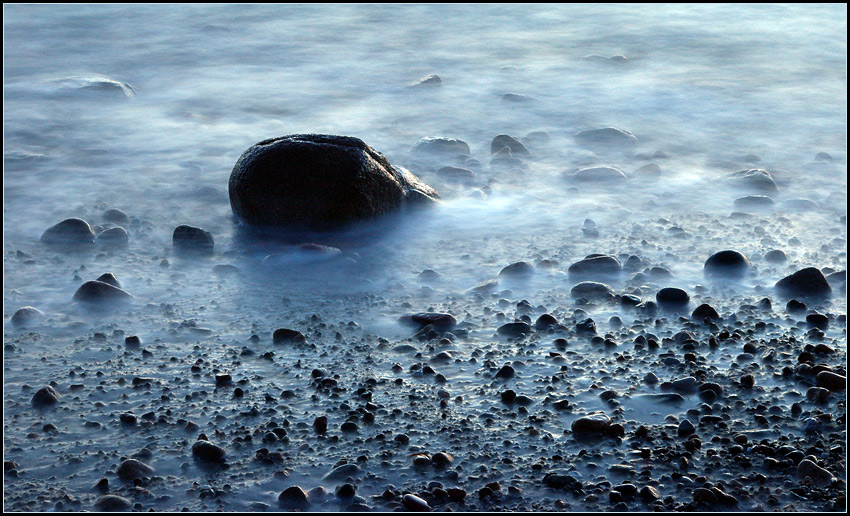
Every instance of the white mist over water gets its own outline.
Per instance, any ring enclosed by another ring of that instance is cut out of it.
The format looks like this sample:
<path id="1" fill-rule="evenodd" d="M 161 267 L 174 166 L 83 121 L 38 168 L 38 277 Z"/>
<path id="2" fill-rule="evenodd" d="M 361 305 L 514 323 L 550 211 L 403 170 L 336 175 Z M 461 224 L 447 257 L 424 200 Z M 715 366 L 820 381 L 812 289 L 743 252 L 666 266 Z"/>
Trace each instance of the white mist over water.
<path id="1" fill-rule="evenodd" d="M 414 330 L 397 322 L 401 313 L 450 311 L 471 333 L 450 343 L 459 362 L 436 367 L 467 400 L 449 424 L 493 411 L 496 395 L 482 362 L 524 359 L 524 379 L 552 376 L 551 335 L 535 334 L 530 346 L 497 339 L 494 328 L 518 315 L 517 301 L 528 300 L 533 318 L 546 310 L 565 322 L 577 311 L 567 267 L 590 253 L 633 255 L 672 272 L 670 278 L 612 278 L 613 290 L 651 300 L 660 286 L 682 286 L 699 302 L 712 302 L 724 317 L 764 295 L 777 279 L 805 266 L 846 268 L 846 31 L 845 5 L 545 5 L 4 5 L 4 335 L 13 352 L 4 382 L 8 451 L 20 445 L 30 480 L 54 484 L 53 474 L 75 473 L 73 490 L 94 484 L 114 457 L 62 464 L 24 435 L 45 421 L 31 410 L 23 385 L 80 382 L 86 390 L 65 393 L 62 410 L 102 421 L 104 430 L 92 431 L 58 411 L 65 457 L 87 449 L 130 455 L 142 434 L 115 424 L 117 412 L 175 411 L 211 433 L 256 420 L 232 413 L 262 401 L 263 392 L 299 391 L 278 414 L 308 425 L 329 400 L 309 401 L 307 377 L 314 366 L 341 373 L 346 387 L 367 377 L 393 380 L 396 360 L 406 368 L 421 358 L 389 351 Z M 244 150 L 263 139 L 297 133 L 354 135 L 439 190 L 443 202 L 433 209 L 399 214 L 334 233 L 258 238 L 233 220 L 226 187 L 231 169 Z M 101 224 L 103 211 L 114 207 L 130 215 L 128 247 L 61 253 L 38 242 L 43 230 L 70 216 Z M 588 387 L 595 383 L 625 392 L 646 370 L 617 371 L 606 353 L 573 336 L 566 354 L 580 407 L 608 408 Z M 221 484 L 224 478 L 178 464 L 191 454 L 179 441 L 197 437 L 174 425 L 146 436 L 170 452 L 153 457 L 159 474 L 176 476 L 167 502 L 151 502 L 158 510 L 199 503 L 190 482 Z M 774 209 L 730 216 L 744 191 L 724 176 L 753 167 L 769 170 L 779 187 Z M 244 508 L 253 500 L 273 501 L 284 485 L 279 478 L 256 480 L 249 447 L 234 452 L 239 476 L 225 508 Z M 136 299 L 119 310 L 91 310 L 71 301 L 77 286 L 110 270 Z M 716 285 L 703 276 L 704 259 L 722 249 L 737 249 L 753 259 L 755 273 L 738 283 Z M 621 352 L 636 333 L 677 331 L 649 322 L 628 326 L 637 315 L 617 305 L 582 305 L 605 335 L 615 314 L 626 322 Z M 216 253 L 205 259 L 174 254 L 171 232 L 182 223 L 211 231 Z M 411 149 L 422 137 L 462 138 L 479 164 L 415 154 Z M 351 451 L 346 446 L 316 445 L 315 455 L 291 457 L 292 481 L 302 482 Z M 522 139 L 530 152 L 525 169 L 490 166 L 492 138 L 502 133 Z M 631 131 L 639 142 L 626 148 L 586 146 L 573 137 L 581 131 L 609 127 Z M 198 390 L 212 391 L 210 369 L 220 367 L 252 381 L 245 400 L 232 400 L 229 389 L 198 397 Z M 501 277 L 492 294 L 470 294 L 470 287 L 498 278 L 503 267 L 520 260 L 536 264 L 534 276 L 518 281 Z M 280 326 L 304 330 L 320 352 L 274 346 L 270 334 Z M 570 177 L 581 168 L 615 166 L 630 178 L 619 183 L 587 184 Z M 138 375 L 154 377 L 174 395 L 161 397 L 115 383 Z M 26 304 L 45 312 L 44 325 L 15 329 L 8 318 Z M 436 174 L 445 165 L 469 167 L 476 175 L 470 185 L 452 183 Z M 406 391 L 383 389 L 380 403 L 409 410 Z M 309 242 L 339 247 L 341 254 L 312 256 L 294 246 Z M 514 438 L 501 427 L 483 435 L 482 449 Z M 545 429 L 558 438 L 575 414 L 547 421 Z M 123 347 L 123 335 L 138 335 L 149 357 Z M 773 248 L 788 252 L 787 264 L 768 263 L 760 257 Z M 730 368 L 724 350 L 707 352 L 710 367 Z M 442 78 L 440 87 L 410 87 L 432 73 Z M 636 396 L 625 417 L 648 417 Z M 662 170 L 656 179 L 636 172 L 651 162 Z M 651 415 L 654 424 L 696 402 Z M 789 323 L 777 301 L 769 323 Z M 846 299 L 836 295 L 829 310 L 846 313 Z M 69 380 L 68 370 L 107 373 Z M 357 486 L 364 496 L 381 493 L 384 486 Z M 600 235 L 586 236 L 584 219 L 592 219 Z M 338 428 L 344 410 L 334 405 L 330 421 Z M 434 403 L 429 424 L 443 425 Z M 426 268 L 439 272 L 437 280 L 419 277 Z M 582 58 L 624 55 L 628 61 Z M 238 354 L 246 346 L 257 353 L 252 359 Z M 813 160 L 818 152 L 830 153 L 832 160 Z M 276 362 L 258 358 L 273 349 Z M 189 372 L 201 360 L 204 374 Z M 410 374 L 404 384 L 421 387 Z M 375 336 L 392 342 L 379 348 Z M 843 331 L 833 323 L 830 338 Z M 550 138 L 527 136 L 544 130 Z"/>
<path id="2" fill-rule="evenodd" d="M 756 167 L 770 170 L 780 187 L 779 202 L 801 198 L 817 202 L 820 212 L 795 214 L 794 225 L 840 212 L 846 199 L 846 12 L 839 6 L 575 6 L 571 5 L 429 6 L 64 6 L 5 6 L 4 11 L 4 231 L 6 252 L 32 249 L 45 227 L 76 215 L 96 224 L 102 208 L 121 208 L 137 220 L 130 248 L 138 244 L 157 256 L 135 259 L 152 262 L 168 253 L 172 228 L 184 222 L 212 231 L 222 258 L 240 256 L 251 248 L 234 235 L 226 187 L 232 164 L 248 146 L 267 137 L 306 132 L 356 135 L 439 190 L 446 204 L 427 217 L 402 219 L 389 240 L 406 275 L 430 266 L 476 283 L 508 263 L 529 257 L 538 243 L 544 251 L 572 249 L 566 263 L 602 247 L 607 252 L 634 252 L 615 242 L 576 242 L 571 232 L 589 217 L 603 228 L 630 219 L 685 213 L 728 214 L 741 193 L 720 179 L 731 172 Z M 455 162 L 413 155 L 411 147 L 426 135 L 464 138 L 481 164 L 473 188 L 453 185 L 434 175 L 437 168 Z M 525 172 L 488 167 L 490 140 L 501 133 L 522 137 L 533 131 L 547 131 L 550 141 L 526 141 L 532 154 Z M 629 175 L 650 161 L 661 164 L 661 178 L 598 186 L 570 183 L 569 175 L 586 166 L 616 166 Z M 630 149 L 586 148 L 572 138 L 578 131 L 611 126 L 631 131 L 640 142 Z M 57 287 L 53 276 L 18 282 L 19 272 L 7 264 L 6 275 L 31 303 Z M 433 72 L 443 77 L 441 88 L 410 88 L 417 80 Z M 480 239 L 505 239 L 489 256 L 475 255 Z M 472 254 L 464 261 L 440 251 L 442 241 L 460 243 L 457 255 Z M 369 260 L 371 236 L 356 240 L 361 262 Z M 629 61 L 596 62 L 582 57 L 625 55 Z M 835 161 L 811 163 L 814 154 L 829 151 Z M 502 100 L 507 93 L 527 96 L 524 102 Z M 389 262 L 384 270 L 392 281 L 397 269 Z M 746 154 L 760 155 L 759 163 L 743 162 Z M 155 302 L 156 288 L 142 297 Z M 106 266 L 125 267 L 116 257 Z"/>

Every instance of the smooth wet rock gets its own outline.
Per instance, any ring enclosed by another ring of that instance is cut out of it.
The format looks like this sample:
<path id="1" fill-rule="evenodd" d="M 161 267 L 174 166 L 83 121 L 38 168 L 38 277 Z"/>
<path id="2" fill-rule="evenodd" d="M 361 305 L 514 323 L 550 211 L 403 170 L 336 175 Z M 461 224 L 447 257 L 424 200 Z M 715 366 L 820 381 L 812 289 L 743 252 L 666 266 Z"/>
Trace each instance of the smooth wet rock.
<path id="1" fill-rule="evenodd" d="M 98 304 L 103 304 L 117 302 L 126 302 L 132 300 L 133 296 L 124 290 L 108 283 L 95 280 L 86 282 L 78 288 L 73 297 L 75 301 Z"/>
<path id="2" fill-rule="evenodd" d="M 719 315 L 715 309 L 710 305 L 706 303 L 703 303 L 694 310 L 692 314 L 692 318 L 698 321 L 702 321 L 706 319 L 720 319 Z"/>
<path id="3" fill-rule="evenodd" d="M 449 453 L 445 452 L 438 452 L 431 456 L 431 464 L 438 468 L 444 468 L 450 465 L 454 462 L 454 458 Z"/>
<path id="4" fill-rule="evenodd" d="M 553 471 L 546 474 L 543 479 L 543 483 L 548 487 L 559 490 L 565 490 L 577 492 L 581 491 L 583 487 L 583 483 L 567 471 Z"/>
<path id="5" fill-rule="evenodd" d="M 601 166 L 603 167 L 592 167 L 581 169 L 574 173 L 571 177 L 574 181 L 588 183 L 593 182 L 608 185 L 627 181 L 628 177 L 620 170 L 614 167 Z"/>
<path id="6" fill-rule="evenodd" d="M 671 389 L 681 392 L 687 392 L 685 393 L 696 392 L 698 389 L 698 383 L 696 379 L 691 376 L 687 376 L 670 382 Z"/>
<path id="7" fill-rule="evenodd" d="M 181 225 L 174 229 L 172 241 L 174 248 L 179 251 L 184 252 L 206 254 L 212 253 L 214 248 L 214 241 L 212 236 L 209 232 L 197 227 L 186 225 Z"/>
<path id="8" fill-rule="evenodd" d="M 535 269 L 533 265 L 523 261 L 513 263 L 505 267 L 500 271 L 499 276 L 504 277 L 510 277 L 517 278 L 526 277 L 534 273 Z"/>
<path id="9" fill-rule="evenodd" d="M 584 277 L 595 276 L 605 276 L 618 274 L 623 270 L 620 261 L 615 257 L 608 255 L 591 255 L 573 264 L 567 269 L 570 276 Z"/>
<path id="10" fill-rule="evenodd" d="M 421 312 L 400 317 L 403 322 L 410 323 L 422 328 L 428 325 L 433 325 L 434 328 L 440 330 L 451 330 L 457 325 L 457 321 L 452 314 L 435 312 Z"/>
<path id="11" fill-rule="evenodd" d="M 582 297 L 594 300 L 606 300 L 614 297 L 614 291 L 607 284 L 591 281 L 585 281 L 579 283 L 572 288 L 570 292 L 573 298 L 578 298 Z"/>
<path id="12" fill-rule="evenodd" d="M 103 274 L 96 279 L 96 281 L 107 283 L 113 286 L 118 288 L 122 288 L 122 286 L 118 280 L 113 273 L 107 273 Z"/>
<path id="13" fill-rule="evenodd" d="M 846 377 L 830 371 L 822 371 L 817 374 L 816 379 L 817 385 L 825 388 L 832 392 L 841 392 L 846 390 Z"/>
<path id="14" fill-rule="evenodd" d="M 360 468 L 354 464 L 345 464 L 336 468 L 324 475 L 323 480 L 343 480 L 348 477 L 352 477 L 356 475 L 360 472 Z"/>
<path id="15" fill-rule="evenodd" d="M 17 327 L 25 326 L 35 324 L 44 317 L 44 314 L 39 310 L 31 306 L 24 306 L 17 310 L 10 320 L 13 325 Z"/>
<path id="16" fill-rule="evenodd" d="M 710 256 L 706 261 L 704 265 L 704 272 L 707 276 L 717 278 L 741 278 L 746 274 L 750 266 L 750 262 L 745 255 L 737 251 L 731 250 L 724 250 Z"/>
<path id="17" fill-rule="evenodd" d="M 660 306 L 669 308 L 686 306 L 690 300 L 690 296 L 683 290 L 678 288 L 668 287 L 666 288 L 662 288 L 656 295 L 656 300 Z"/>
<path id="18" fill-rule="evenodd" d="M 453 157 L 459 155 L 467 155 L 471 154 L 469 145 L 463 140 L 453 138 L 437 137 L 427 137 L 422 139 L 413 147 L 413 152 L 419 154 L 430 154 L 448 157 Z"/>
<path id="19" fill-rule="evenodd" d="M 226 453 L 225 449 L 208 441 L 209 440 L 200 439 L 192 445 L 192 455 L 197 459 L 208 462 L 215 463 L 223 463 L 226 457 Z"/>
<path id="20" fill-rule="evenodd" d="M 406 494 L 402 499 L 402 503 L 404 508 L 412 512 L 431 512 L 431 507 L 427 502 L 421 498 L 412 494 Z"/>
<path id="21" fill-rule="evenodd" d="M 775 203 L 774 199 L 765 195 L 750 195 L 737 198 L 733 201 L 733 205 L 737 208 L 742 209 L 765 209 L 773 207 Z"/>
<path id="22" fill-rule="evenodd" d="M 234 166 L 229 183 L 230 202 L 234 214 L 247 224 L 259 226 L 300 227 L 317 230 L 324 230 L 396 211 L 404 205 L 430 203 L 438 197 L 436 192 L 405 169 L 394 167 L 385 157 L 357 138 L 331 135 L 300 134 L 268 139 L 256 144 L 245 151 Z"/>
<path id="23" fill-rule="evenodd" d="M 105 495 L 98 498 L 94 503 L 94 507 L 97 511 L 104 512 L 123 512 L 132 510 L 132 503 L 126 498 L 116 495 Z"/>
<path id="24" fill-rule="evenodd" d="M 695 428 L 693 424 L 689 420 L 685 419 L 686 420 L 681 421 L 678 427 L 677 432 L 680 437 L 687 437 L 695 432 Z"/>
<path id="25" fill-rule="evenodd" d="M 513 156 L 526 156 L 530 155 L 529 151 L 526 148 L 520 141 L 513 137 L 502 133 L 494 138 L 491 143 L 491 155 L 497 153 L 503 148 L 507 147 Z"/>
<path id="26" fill-rule="evenodd" d="M 846 285 L 846 270 L 842 270 L 831 273 L 825 277 L 830 286 L 839 290 L 843 290 L 843 288 L 839 288 Z"/>
<path id="27" fill-rule="evenodd" d="M 596 412 L 579 418 L 574 421 L 571 426 L 572 432 L 583 436 L 603 436 L 608 435 L 608 431 L 611 424 L 610 418 L 601 412 Z"/>
<path id="28" fill-rule="evenodd" d="M 129 242 L 129 234 L 123 227 L 117 226 L 105 230 L 97 235 L 97 242 L 101 244 L 101 245 L 117 247 L 125 245 Z"/>
<path id="29" fill-rule="evenodd" d="M 768 171 L 761 169 L 748 169 L 731 174 L 726 178 L 734 185 L 754 193 L 769 194 L 774 194 L 778 193 L 778 189 L 774 179 Z"/>
<path id="30" fill-rule="evenodd" d="M 69 218 L 48 228 L 41 236 L 41 242 L 52 246 L 71 247 L 82 247 L 94 244 L 96 237 L 95 233 L 91 226 L 84 220 L 77 218 Z"/>
<path id="31" fill-rule="evenodd" d="M 581 131 L 575 137 L 576 141 L 584 145 L 601 145 L 626 146 L 630 146 L 637 143 L 637 139 L 633 134 L 628 131 L 610 127 L 606 128 Z"/>
<path id="32" fill-rule="evenodd" d="M 556 318 L 550 314 L 546 313 L 538 317 L 538 318 L 535 322 L 534 328 L 538 330 L 543 330 L 552 327 L 557 326 L 558 322 Z"/>
<path id="33" fill-rule="evenodd" d="M 784 263 L 788 260 L 788 256 L 784 251 L 780 250 L 771 250 L 764 255 L 765 262 L 774 263 Z"/>
<path id="34" fill-rule="evenodd" d="M 471 170 L 465 168 L 452 166 L 444 166 L 436 171 L 437 176 L 446 180 L 459 183 L 468 184 L 472 183 L 475 179 L 475 173 Z"/>
<path id="35" fill-rule="evenodd" d="M 119 466 L 116 472 L 119 477 L 128 480 L 132 480 L 138 478 L 148 477 L 155 471 L 154 468 L 135 459 L 125 459 Z"/>
<path id="36" fill-rule="evenodd" d="M 808 267 L 800 270 L 778 281 L 775 285 L 776 290 L 782 295 L 790 297 L 796 296 L 805 297 L 829 297 L 832 293 L 832 289 L 828 282 L 821 271 L 814 267 Z"/>
<path id="37" fill-rule="evenodd" d="M 797 473 L 800 478 L 809 477 L 816 481 L 816 482 L 830 484 L 835 478 L 829 471 L 819 466 L 809 459 L 804 459 L 797 465 Z"/>
<path id="38" fill-rule="evenodd" d="M 507 323 L 501 326 L 497 330 L 497 334 L 509 337 L 517 337 L 523 335 L 529 335 L 531 332 L 531 328 L 529 324 L 522 322 L 514 322 L 512 323 Z"/>
<path id="39" fill-rule="evenodd" d="M 281 507 L 290 510 L 294 509 L 303 510 L 307 509 L 310 505 L 311 502 L 310 497 L 306 491 L 300 486 L 291 486 L 281 492 L 277 499 Z"/>
<path id="40" fill-rule="evenodd" d="M 126 213 L 120 210 L 116 209 L 106 209 L 102 215 L 103 220 L 107 222 L 118 224 L 129 224 L 130 220 Z"/>
<path id="41" fill-rule="evenodd" d="M 47 407 L 55 405 L 60 400 L 61 396 L 53 387 L 48 385 L 38 390 L 32 397 L 31 402 L 34 407 Z"/>
<path id="42" fill-rule="evenodd" d="M 515 371 L 513 367 L 507 364 L 506 364 L 501 368 L 500 368 L 495 375 L 495 377 L 501 379 L 506 380 L 515 377 Z"/>
<path id="43" fill-rule="evenodd" d="M 281 328 L 274 331 L 273 336 L 273 342 L 276 344 L 299 343 L 306 342 L 306 337 L 299 331 L 285 328 Z"/>

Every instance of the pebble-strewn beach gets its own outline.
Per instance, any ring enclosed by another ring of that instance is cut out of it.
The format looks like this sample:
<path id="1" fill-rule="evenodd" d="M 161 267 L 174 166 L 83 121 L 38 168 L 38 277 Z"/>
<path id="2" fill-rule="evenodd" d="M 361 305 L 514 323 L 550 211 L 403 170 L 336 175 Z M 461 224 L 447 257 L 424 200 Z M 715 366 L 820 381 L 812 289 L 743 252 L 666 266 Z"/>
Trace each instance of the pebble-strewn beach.
<path id="1" fill-rule="evenodd" d="M 43 6 L 4 5 L 4 509 L 8 511 L 844 511 L 846 507 L 846 10 L 841 6 L 309 5 Z"/>

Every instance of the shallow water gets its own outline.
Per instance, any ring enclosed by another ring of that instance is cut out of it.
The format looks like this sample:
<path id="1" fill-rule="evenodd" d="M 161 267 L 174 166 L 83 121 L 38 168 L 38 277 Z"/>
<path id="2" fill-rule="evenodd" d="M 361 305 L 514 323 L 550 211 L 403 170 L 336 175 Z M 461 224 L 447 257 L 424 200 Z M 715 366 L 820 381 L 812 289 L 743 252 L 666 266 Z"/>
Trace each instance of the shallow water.
<path id="1" fill-rule="evenodd" d="M 44 6 L 4 5 L 4 452 L 27 473 L 5 485 L 16 508 L 53 509 L 64 493 L 90 508 L 93 484 L 125 457 L 154 442 L 152 464 L 163 478 L 132 500 L 156 509 L 261 509 L 291 484 L 312 488 L 337 460 L 371 456 L 357 492 L 369 500 L 389 483 L 412 491 L 434 479 L 466 487 L 473 508 L 553 508 L 529 466 L 542 457 L 577 452 L 565 430 L 581 413 L 612 408 L 598 397 L 594 384 L 628 394 L 617 417 L 638 424 L 663 425 L 668 414 L 680 419 L 702 402 L 693 394 L 679 405 L 651 407 L 638 395 L 659 392 L 640 380 L 661 361 L 630 350 L 638 333 L 669 337 L 683 328 L 672 314 L 661 324 L 616 305 L 576 306 L 566 268 L 588 254 L 638 255 L 646 267 L 665 266 L 670 278 L 606 278 L 614 291 L 653 300 L 658 287 L 675 286 L 689 291 L 695 305 L 709 301 L 725 318 L 769 295 L 775 308 L 738 326 L 750 330 L 758 319 L 773 323 L 759 346 L 799 352 L 786 338 L 806 331 L 770 290 L 777 280 L 803 267 L 846 269 L 846 10 L 837 6 L 399 6 Z M 330 234 L 290 235 L 286 242 L 258 239 L 232 218 L 227 191 L 229 173 L 243 150 L 263 139 L 297 132 L 355 135 L 441 192 L 441 205 Z M 580 307 L 619 343 L 616 354 L 570 332 L 568 349 L 556 350 L 546 332 L 516 342 L 495 336 L 495 328 L 515 318 L 520 300 L 529 301 L 531 321 L 546 311 L 572 324 Z M 75 216 L 96 226 L 110 207 L 130 215 L 128 247 L 71 253 L 49 249 L 38 241 L 46 227 Z M 339 398 L 313 397 L 309 377 L 312 368 L 325 368 L 352 392 L 373 377 L 378 420 L 353 438 L 337 431 L 348 415 Z M 418 311 L 449 311 L 469 333 L 449 346 L 411 340 L 421 356 L 390 351 L 414 332 L 397 318 Z M 136 299 L 126 308 L 98 312 L 71 301 L 77 286 L 110 270 Z M 257 467 L 252 459 L 261 438 L 240 448 L 232 438 L 284 418 L 291 422 L 285 464 Z M 732 201 L 747 194 L 724 177 L 749 168 L 768 169 L 778 185 L 775 208 L 758 211 L 736 208 Z M 233 466 L 227 475 L 197 467 L 188 451 L 198 432 L 184 432 L 176 419 L 190 420 L 229 449 Z M 704 259 L 722 249 L 737 249 L 753 259 L 754 273 L 738 283 L 716 284 L 702 276 Z M 214 256 L 198 259 L 173 254 L 170 235 L 180 223 L 204 227 L 216 239 Z M 415 142 L 430 135 L 464 139 L 481 165 L 414 154 Z M 500 133 L 523 139 L 531 154 L 524 169 L 490 166 L 490 141 Z M 451 449 L 464 469 L 459 479 L 413 469 L 406 453 Z M 535 399 L 527 413 L 500 404 L 493 368 L 514 361 L 520 374 L 511 387 Z M 638 139 L 632 147 L 588 146 L 573 136 L 605 126 L 631 131 Z M 502 278 L 491 294 L 467 291 L 520 259 L 539 266 L 532 277 L 515 282 Z M 473 492 L 499 476 L 524 488 L 527 499 L 480 502 Z M 33 411 L 25 385 L 36 388 L 57 381 L 64 405 L 54 412 Z M 710 374 L 737 374 L 740 347 L 701 351 Z M 616 166 L 630 178 L 622 183 L 586 184 L 569 175 L 589 166 Z M 136 429 L 117 424 L 118 413 L 173 410 L 170 422 Z M 444 387 L 409 370 L 445 348 L 459 360 L 432 366 L 448 380 Z M 379 461 L 386 446 L 365 437 L 382 432 L 411 434 L 411 447 Z M 271 344 L 271 333 L 282 326 L 303 331 L 312 347 L 292 349 Z M 435 174 L 444 165 L 469 166 L 476 174 L 472 185 L 453 184 Z M 29 304 L 46 313 L 40 325 L 21 329 L 9 323 L 16 310 Z M 243 401 L 213 383 L 216 370 L 249 381 Z M 577 473 L 590 482 L 629 453 L 621 446 L 594 471 L 576 460 Z M 292 249 L 305 241 L 339 247 L 340 256 L 314 258 Z M 327 410 L 338 441 L 313 437 L 308 425 Z M 579 407 L 571 413 L 546 411 L 544 397 L 568 397 Z M 839 295 L 814 306 L 832 317 L 846 313 L 846 297 Z M 825 336 L 845 356 L 844 322 L 831 324 Z M 806 386 L 784 384 L 763 367 L 764 385 L 805 392 Z M 231 490 L 226 496 L 199 498 L 195 483 Z M 777 266 L 760 258 L 771 249 L 784 249 L 790 260 Z M 497 448 L 514 462 L 501 471 L 485 451 Z M 569 388 L 546 390 L 548 377 L 564 371 Z M 117 383 L 137 376 L 154 378 L 151 390 Z M 650 162 L 660 165 L 660 178 L 644 178 L 635 171 Z M 147 354 L 124 348 L 124 335 L 138 335 Z M 431 73 L 442 77 L 442 87 L 410 87 Z M 688 375 L 687 367 L 662 368 L 661 381 Z M 540 415 L 539 433 L 524 434 L 528 415 Z M 471 446 L 463 422 L 487 437 Z M 588 55 L 625 55 L 628 61 L 593 61 Z M 437 270 L 442 279 L 424 282 L 417 276 L 425 269 Z M 438 406 L 441 387 L 451 392 L 448 412 Z M 600 235 L 588 238 L 581 229 L 589 217 Z M 61 427 L 59 436 L 40 433 L 46 421 Z M 128 487 L 112 476 L 113 492 L 128 496 Z M 212 272 L 223 263 L 239 268 L 233 275 Z M 343 506 L 328 501 L 313 508 L 335 511 Z M 253 405 L 270 413 L 239 415 Z M 608 320 L 616 314 L 626 325 L 618 330 Z M 296 390 L 295 398 L 277 399 L 286 388 Z M 755 496 L 744 509 L 765 503 Z M 594 508 L 578 498 L 575 509 Z M 201 374 L 188 370 L 200 358 Z M 96 432 L 82 421 L 101 422 Z M 799 423 L 787 435 L 802 435 Z"/>

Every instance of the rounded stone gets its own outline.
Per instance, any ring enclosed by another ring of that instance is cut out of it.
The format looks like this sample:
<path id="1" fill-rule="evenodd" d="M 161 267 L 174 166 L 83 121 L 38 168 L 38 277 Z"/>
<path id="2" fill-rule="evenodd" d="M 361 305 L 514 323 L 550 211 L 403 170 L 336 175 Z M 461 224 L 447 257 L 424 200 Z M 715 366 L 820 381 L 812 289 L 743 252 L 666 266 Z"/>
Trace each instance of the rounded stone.
<path id="1" fill-rule="evenodd" d="M 768 171 L 761 169 L 749 169 L 730 174 L 727 178 L 735 185 L 755 193 L 773 194 L 778 193 L 778 188 L 772 176 Z"/>
<path id="2" fill-rule="evenodd" d="M 281 506 L 286 509 L 297 509 L 304 510 L 310 506 L 310 496 L 304 489 L 299 486 L 291 486 L 281 492 L 278 498 L 278 501 Z"/>
<path id="3" fill-rule="evenodd" d="M 122 288 L 122 286 L 113 273 L 107 272 L 98 277 L 96 281 L 107 283 L 113 286 L 118 288 Z"/>
<path id="4" fill-rule="evenodd" d="M 699 306 L 694 310 L 692 314 L 692 318 L 698 321 L 702 321 L 706 319 L 719 319 L 719 315 L 715 309 L 711 305 L 704 303 Z"/>
<path id="5" fill-rule="evenodd" d="M 192 455 L 197 459 L 209 462 L 221 463 L 225 461 L 226 451 L 222 448 L 206 440 L 201 439 L 195 442 L 192 447 Z"/>
<path id="6" fill-rule="evenodd" d="M 704 272 L 706 276 L 717 278 L 740 278 L 744 276 L 750 267 L 750 263 L 746 256 L 737 251 L 731 250 L 724 250 L 711 255 L 706 261 L 704 265 Z"/>
<path id="7" fill-rule="evenodd" d="M 172 239 L 173 247 L 179 251 L 184 252 L 211 253 L 214 248 L 214 241 L 212 236 L 209 232 L 197 227 L 186 225 L 181 225 L 175 228 Z"/>
<path id="8" fill-rule="evenodd" d="M 495 154 L 503 148 L 508 148 L 513 156 L 528 156 L 530 153 L 520 141 L 513 137 L 505 134 L 502 134 L 495 137 L 491 143 L 491 154 Z"/>
<path id="9" fill-rule="evenodd" d="M 405 508 L 410 511 L 415 512 L 430 512 L 431 508 L 429 504 L 424 500 L 416 495 L 410 494 L 406 494 L 402 499 L 402 503 Z"/>
<path id="10" fill-rule="evenodd" d="M 470 155 L 470 147 L 465 141 L 453 138 L 437 137 L 426 137 L 419 140 L 413 149 L 413 153 L 424 154 L 431 154 L 449 157 L 460 155 Z"/>
<path id="11" fill-rule="evenodd" d="M 123 302 L 132 300 L 133 296 L 124 290 L 102 281 L 87 281 L 78 288 L 73 297 L 73 300 L 90 303 Z"/>
<path id="12" fill-rule="evenodd" d="M 108 246 L 119 246 L 126 245 L 129 241 L 129 234 L 123 227 L 117 226 L 102 231 L 97 237 L 98 243 Z"/>
<path id="13" fill-rule="evenodd" d="M 75 246 L 87 246 L 94 243 L 96 236 L 91 226 L 84 220 L 77 218 L 69 218 L 47 229 L 41 236 L 41 241 L 46 244 L 58 246 L 74 247 Z"/>
<path id="14" fill-rule="evenodd" d="M 775 205 L 774 199 L 765 195 L 750 195 L 737 198 L 733 201 L 734 207 L 741 209 L 764 209 L 772 207 Z"/>
<path id="15" fill-rule="evenodd" d="M 777 292 L 784 296 L 791 297 L 795 296 L 808 297 L 829 297 L 832 293 L 832 289 L 822 272 L 818 269 L 813 267 L 809 267 L 800 270 L 778 281 L 775 285 Z"/>
<path id="16" fill-rule="evenodd" d="M 618 259 L 609 255 L 600 255 L 590 255 L 579 261 L 569 266 L 568 271 L 570 276 L 614 275 L 622 271 L 622 266 Z"/>
<path id="17" fill-rule="evenodd" d="M 780 250 L 771 250 L 764 255 L 765 262 L 774 263 L 783 263 L 788 260 L 788 256 L 784 251 Z"/>
<path id="18" fill-rule="evenodd" d="M 116 209 L 108 209 L 101 215 L 104 221 L 113 223 L 118 224 L 128 224 L 130 220 L 126 213 L 120 210 Z"/>
<path id="19" fill-rule="evenodd" d="M 11 323 L 15 326 L 25 326 L 36 322 L 45 315 L 39 310 L 31 306 L 24 306 L 17 310 L 11 319 Z"/>
<path id="20" fill-rule="evenodd" d="M 573 421 L 571 428 L 573 433 L 584 435 L 597 435 L 595 436 L 607 435 L 608 428 L 611 424 L 611 420 L 604 414 L 600 412 L 598 413 L 589 414 Z"/>
<path id="21" fill-rule="evenodd" d="M 53 387 L 48 385 L 38 390 L 33 396 L 31 400 L 32 405 L 36 407 L 45 407 L 55 405 L 61 396 Z"/>
<path id="22" fill-rule="evenodd" d="M 126 459 L 121 463 L 116 471 L 117 475 L 121 478 L 128 480 L 150 476 L 155 471 L 154 468 L 135 459 Z"/>
<path id="23" fill-rule="evenodd" d="M 504 277 L 526 277 L 534 273 L 535 269 L 534 266 L 527 262 L 522 261 L 511 264 L 505 267 L 499 272 L 499 276 Z"/>
<path id="24" fill-rule="evenodd" d="M 101 512 L 120 512 L 129 511 L 133 508 L 131 502 L 125 498 L 117 495 L 105 495 L 100 497 L 95 501 L 94 506 L 95 509 Z"/>
<path id="25" fill-rule="evenodd" d="M 259 226 L 278 226 L 301 227 L 319 230 L 340 226 L 359 220 L 371 218 L 397 210 L 406 203 L 426 203 L 438 198 L 437 192 L 404 169 L 392 166 L 386 158 L 358 138 L 330 135 L 301 134 L 269 139 L 256 144 L 245 151 L 234 166 L 229 183 L 229 195 L 233 213 L 246 223 Z"/>
<path id="26" fill-rule="evenodd" d="M 660 306 L 669 307 L 674 307 L 687 305 L 689 303 L 690 299 L 689 295 L 684 290 L 672 287 L 668 287 L 666 288 L 662 288 L 656 295 L 656 300 Z"/>
<path id="27" fill-rule="evenodd" d="M 597 300 L 603 300 L 612 298 L 614 294 L 613 290 L 607 284 L 590 281 L 585 281 L 579 283 L 572 288 L 570 292 L 574 298 L 578 298 L 582 297 Z"/>
<path id="28" fill-rule="evenodd" d="M 614 167 L 604 167 L 591 167 L 578 170 L 572 177 L 573 180 L 581 182 L 597 182 L 605 184 L 627 181 L 628 179 L 624 172 Z"/>

